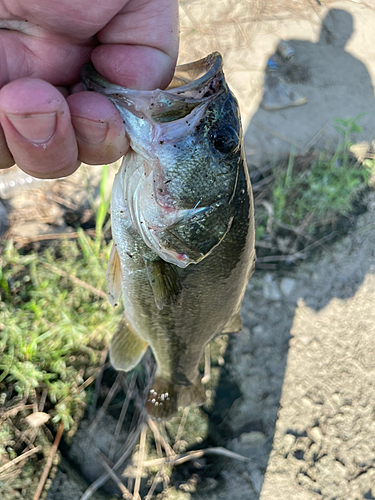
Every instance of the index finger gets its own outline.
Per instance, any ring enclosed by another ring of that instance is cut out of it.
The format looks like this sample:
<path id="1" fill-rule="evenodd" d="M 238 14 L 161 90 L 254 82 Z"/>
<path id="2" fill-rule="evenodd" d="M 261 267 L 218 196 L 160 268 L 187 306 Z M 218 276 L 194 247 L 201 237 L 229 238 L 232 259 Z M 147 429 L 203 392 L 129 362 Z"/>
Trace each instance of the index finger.
<path id="1" fill-rule="evenodd" d="M 177 59 L 179 40 L 178 17 L 178 0 L 172 0 L 130 0 L 126 5 L 97 35 L 99 41 L 101 45 L 92 51 L 92 61 L 98 72 L 111 82 L 130 88 L 142 90 L 152 90 L 156 88 L 165 88 L 172 79 Z"/>

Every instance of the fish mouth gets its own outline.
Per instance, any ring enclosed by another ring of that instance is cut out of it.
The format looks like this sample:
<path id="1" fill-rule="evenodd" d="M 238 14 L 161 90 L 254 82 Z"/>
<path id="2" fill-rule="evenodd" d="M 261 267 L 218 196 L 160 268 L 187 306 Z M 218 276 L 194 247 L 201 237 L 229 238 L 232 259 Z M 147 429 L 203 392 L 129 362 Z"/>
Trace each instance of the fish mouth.
<path id="1" fill-rule="evenodd" d="M 204 104 L 220 93 L 224 79 L 221 55 L 217 52 L 213 52 L 206 57 L 194 62 L 178 66 L 170 84 L 165 90 L 143 91 L 125 88 L 110 82 L 98 74 L 91 62 L 83 66 L 81 73 L 81 78 L 86 90 L 99 92 L 112 100 L 120 112 L 125 110 L 140 118 L 146 118 L 155 123 L 165 123 L 178 120 L 188 115 L 198 106 Z"/>

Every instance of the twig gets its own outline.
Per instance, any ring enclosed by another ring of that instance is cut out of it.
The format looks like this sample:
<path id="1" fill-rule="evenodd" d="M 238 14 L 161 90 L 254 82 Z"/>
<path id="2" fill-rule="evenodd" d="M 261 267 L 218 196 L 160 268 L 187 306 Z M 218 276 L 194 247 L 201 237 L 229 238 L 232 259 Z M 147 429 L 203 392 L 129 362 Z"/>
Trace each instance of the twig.
<path id="1" fill-rule="evenodd" d="M 1 479 L 2 479 L 0 485 L 0 492 L 7 487 L 7 486 L 10 482 L 14 481 L 15 478 L 21 474 L 22 470 L 22 468 L 20 467 L 14 471 L 7 473 L 9 474 L 4 474 Z"/>
<path id="2" fill-rule="evenodd" d="M 101 383 L 104 371 L 109 365 L 109 363 L 105 363 L 107 357 L 108 349 L 106 349 L 102 351 L 102 352 L 100 360 L 100 364 L 99 367 L 100 371 L 95 383 L 95 388 L 93 397 L 90 409 L 90 421 L 93 415 L 93 414 L 96 409 L 99 393 Z"/>
<path id="3" fill-rule="evenodd" d="M 16 416 L 18 412 L 27 409 L 31 409 L 33 408 L 33 404 L 27 404 L 29 405 L 21 404 L 19 405 L 14 407 L 8 410 L 1 415 L 0 416 L 0 422 L 3 420 L 7 419 L 7 418 Z"/>
<path id="4" fill-rule="evenodd" d="M 106 456 L 99 450 L 96 451 L 97 455 L 102 463 L 103 467 L 116 484 L 120 490 L 122 494 L 123 498 L 131 500 L 133 500 L 133 496 L 129 490 L 124 485 L 121 480 L 113 470 Z"/>
<path id="5" fill-rule="evenodd" d="M 148 426 L 144 425 L 141 434 L 140 439 L 139 452 L 138 463 L 136 471 L 134 488 L 133 492 L 133 496 L 135 500 L 141 500 L 139 494 L 140 487 L 141 481 L 142 470 L 144 459 L 146 444 L 146 439 L 147 427 Z"/>
<path id="6" fill-rule="evenodd" d="M 165 468 L 164 464 L 163 464 L 157 475 L 154 479 L 151 487 L 147 496 L 148 496 L 152 495 L 157 483 L 157 477 L 162 475 L 163 477 L 163 483 L 164 489 L 166 489 L 168 485 L 168 480 L 165 473 Z M 150 428 L 154 435 L 155 444 L 157 452 L 158 457 L 162 459 L 163 455 L 161 445 L 161 438 L 156 425 L 153 429 L 150 425 Z M 151 421 L 152 422 L 150 418 L 149 421 Z"/>
<path id="7" fill-rule="evenodd" d="M 272 174 L 253 184 L 252 187 L 253 193 L 255 193 L 259 191 L 264 188 L 264 186 L 268 184 L 274 180 L 274 175 Z"/>
<path id="8" fill-rule="evenodd" d="M 126 392 L 126 397 L 124 400 L 118 421 L 116 425 L 114 436 L 111 445 L 109 453 L 109 459 L 112 460 L 115 450 L 116 443 L 122 427 L 133 392 L 137 377 L 133 373 L 130 383 Z"/>
<path id="9" fill-rule="evenodd" d="M 48 263 L 43 262 L 43 266 L 52 271 L 56 274 L 60 275 L 60 276 L 68 278 L 69 280 L 96 295 L 102 298 L 107 299 L 107 294 L 102 291 L 66 272 Z"/>
<path id="10" fill-rule="evenodd" d="M 283 255 L 268 256 L 257 258 L 256 265 L 266 263 L 272 262 L 276 262 L 293 261 L 299 259 L 304 260 L 307 256 L 301 252 L 303 251 L 297 252 L 293 254 Z"/>
<path id="11" fill-rule="evenodd" d="M 315 241 L 309 245 L 298 252 L 288 255 L 269 255 L 265 257 L 259 257 L 256 262 L 256 264 L 261 264 L 265 262 L 282 262 L 286 260 L 306 259 L 306 252 L 311 249 L 316 247 L 321 246 L 327 241 L 331 240 L 333 238 L 337 235 L 337 231 L 332 231 L 332 232 Z"/>
<path id="12" fill-rule="evenodd" d="M 314 136 L 305 146 L 302 150 L 301 154 L 303 155 L 307 153 L 316 143 L 325 132 L 328 124 L 324 125 Z"/>
<path id="13" fill-rule="evenodd" d="M 274 219 L 274 212 L 273 205 L 269 202 L 265 200 L 261 203 L 267 211 L 268 217 L 266 229 L 267 233 L 273 234 L 272 227 Z"/>
<path id="14" fill-rule="evenodd" d="M 46 388 L 44 388 L 40 399 L 39 404 L 38 410 L 39 412 L 43 412 L 46 399 L 46 398 L 48 394 L 48 389 Z"/>
<path id="15" fill-rule="evenodd" d="M 183 412 L 178 429 L 175 440 L 174 450 L 176 450 L 176 446 L 178 442 L 179 442 L 183 432 L 186 422 L 188 414 L 190 410 L 190 406 L 188 406 L 184 408 Z"/>
<path id="16" fill-rule="evenodd" d="M 123 375 L 122 373 L 118 373 L 118 374 L 105 400 L 96 417 L 92 423 L 91 424 L 88 430 L 90 435 L 91 434 L 92 434 L 95 428 L 103 416 L 109 404 L 116 394 L 117 394 Z"/>
<path id="17" fill-rule="evenodd" d="M 138 427 L 135 427 L 128 437 L 124 445 L 124 451 L 123 453 L 114 465 L 113 468 L 114 471 L 118 469 L 123 462 L 130 456 L 133 451 L 135 445 L 138 440 L 140 431 Z M 89 500 L 94 493 L 106 482 L 110 475 L 106 472 L 95 481 L 89 486 L 79 500 Z"/>
<path id="18" fill-rule="evenodd" d="M 26 244 L 45 240 L 62 239 L 66 238 L 69 239 L 74 239 L 78 238 L 78 233 L 74 232 L 70 233 L 55 233 L 39 235 L 32 237 L 11 236 L 9 239 L 16 242 L 17 243 L 24 243 Z"/>
<path id="19" fill-rule="evenodd" d="M 53 459 L 57 451 L 64 429 L 64 424 L 62 420 L 57 432 L 55 439 L 53 443 L 46 463 L 35 494 L 32 500 L 39 500 L 41 494 L 43 490 L 44 485 L 47 479 L 52 465 Z"/>
<path id="20" fill-rule="evenodd" d="M 249 461 L 250 459 L 244 456 L 243 456 L 221 447 L 214 448 L 209 448 L 201 450 L 195 450 L 182 454 L 177 455 L 174 457 L 167 457 L 160 459 L 155 459 L 143 462 L 143 467 L 149 467 L 159 465 L 166 463 L 173 466 L 186 462 L 193 459 L 199 458 L 207 454 L 215 454 L 224 456 L 242 461 Z"/>
<path id="21" fill-rule="evenodd" d="M 280 134 L 273 130 L 267 128 L 262 125 L 258 121 L 253 119 L 252 123 L 262 130 L 292 145 L 298 149 L 302 150 L 303 148 L 297 144 L 293 141 L 290 140 L 286 137 Z"/>
<path id="22" fill-rule="evenodd" d="M 22 432 L 15 426 L 10 418 L 9 418 L 7 419 L 6 420 L 6 424 L 10 426 L 17 437 L 26 444 L 29 448 L 33 449 L 34 447 L 33 443 L 29 438 L 26 431 Z"/>
<path id="23" fill-rule="evenodd" d="M 71 393 L 62 400 L 61 400 L 59 404 L 61 404 L 72 398 L 73 395 L 77 395 L 85 389 L 95 380 L 98 375 L 100 371 L 100 368 L 97 368 L 92 376 L 88 377 L 81 385 L 76 388 L 71 390 Z"/>
<path id="24" fill-rule="evenodd" d="M 201 382 L 203 385 L 208 383 L 210 379 L 211 373 L 211 367 L 210 348 L 210 344 L 205 345 L 205 362 L 204 375 L 202 378 Z"/>
<path id="25" fill-rule="evenodd" d="M 333 238 L 337 235 L 337 231 L 334 231 L 329 234 L 310 244 L 304 248 L 303 247 L 302 252 L 305 252 L 311 249 L 322 245 L 327 241 L 328 241 Z"/>
<path id="26" fill-rule="evenodd" d="M 77 212 L 79 209 L 79 207 L 75 204 L 72 203 L 68 200 L 62 198 L 54 193 L 53 192 L 52 197 L 53 201 L 73 211 Z"/>
<path id="27" fill-rule="evenodd" d="M 153 494 L 158 482 L 159 477 L 164 473 L 164 469 L 160 470 L 159 471 L 155 476 L 153 480 L 152 484 L 144 500 L 150 500 Z"/>
<path id="28" fill-rule="evenodd" d="M 148 418 L 147 422 L 150 428 L 156 437 L 162 445 L 164 448 L 168 457 L 174 457 L 176 454 L 171 447 L 160 433 L 154 421 L 150 418 Z"/>
<path id="29" fill-rule="evenodd" d="M 0 468 L 0 474 L 1 474 L 11 468 L 15 465 L 34 454 L 37 453 L 42 450 L 42 446 L 38 446 L 22 454 L 11 461 L 8 462 Z"/>

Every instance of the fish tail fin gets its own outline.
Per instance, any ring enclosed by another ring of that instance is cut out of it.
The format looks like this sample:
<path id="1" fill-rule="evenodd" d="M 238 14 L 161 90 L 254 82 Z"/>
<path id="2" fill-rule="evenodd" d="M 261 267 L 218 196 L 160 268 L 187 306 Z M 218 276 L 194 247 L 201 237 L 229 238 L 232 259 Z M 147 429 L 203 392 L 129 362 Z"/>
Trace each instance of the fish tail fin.
<path id="1" fill-rule="evenodd" d="M 192 404 L 201 405 L 206 401 L 205 392 L 200 380 L 194 384 L 187 385 L 175 384 L 160 377 L 155 377 L 148 395 L 148 398 L 146 404 L 146 409 L 149 415 L 155 419 L 164 420 L 168 419 L 174 416 L 180 406 L 188 406 Z"/>
<path id="2" fill-rule="evenodd" d="M 200 379 L 196 383 L 188 386 L 182 386 L 180 391 L 179 396 L 178 402 L 179 406 L 188 406 L 192 404 L 199 406 L 204 404 L 206 401 L 206 394 Z"/>

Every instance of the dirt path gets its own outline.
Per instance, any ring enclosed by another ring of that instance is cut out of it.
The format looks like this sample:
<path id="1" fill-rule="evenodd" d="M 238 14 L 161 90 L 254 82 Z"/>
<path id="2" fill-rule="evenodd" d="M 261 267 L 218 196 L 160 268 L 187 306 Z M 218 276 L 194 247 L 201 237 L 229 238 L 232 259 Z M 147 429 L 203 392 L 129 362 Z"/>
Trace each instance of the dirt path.
<path id="1" fill-rule="evenodd" d="M 375 472 L 374 468 L 375 454 L 372 438 L 375 431 L 373 417 L 375 398 L 373 389 L 375 364 L 373 350 L 375 279 L 375 196 L 372 192 L 367 198 L 368 212 L 358 218 L 350 234 L 341 241 L 324 249 L 310 262 L 304 263 L 289 273 L 256 273 L 249 286 L 243 308 L 244 332 L 232 340 L 229 371 L 243 394 L 233 405 L 228 416 L 232 430 L 241 434 L 227 444 L 234 450 L 252 458 L 250 465 L 239 467 L 226 473 L 226 495 L 238 488 L 238 498 L 271 500 L 308 499 L 334 499 L 350 500 L 375 497 Z M 267 467 L 264 485 L 260 487 L 265 467 Z M 246 481 L 250 494 L 244 490 Z M 275 435 L 272 439 L 276 416 Z M 280 408 L 278 400 L 281 391 Z"/>

